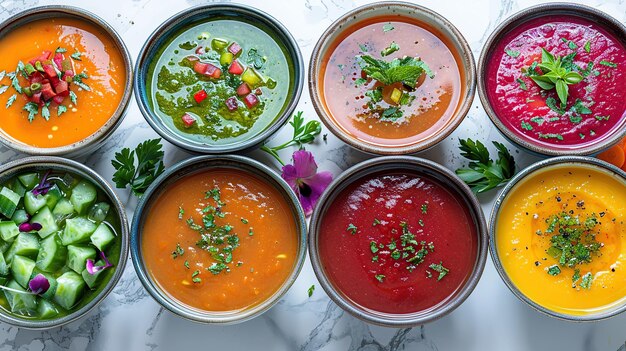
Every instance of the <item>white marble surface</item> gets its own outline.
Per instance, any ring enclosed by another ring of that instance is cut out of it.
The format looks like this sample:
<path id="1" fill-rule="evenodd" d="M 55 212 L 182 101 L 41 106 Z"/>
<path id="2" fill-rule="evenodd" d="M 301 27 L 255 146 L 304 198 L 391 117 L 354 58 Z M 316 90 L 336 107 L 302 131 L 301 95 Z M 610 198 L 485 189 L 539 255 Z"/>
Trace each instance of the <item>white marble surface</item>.
<path id="1" fill-rule="evenodd" d="M 507 289 L 489 259 L 485 271 L 475 291 L 463 305 L 451 314 L 434 323 L 411 329 L 389 329 L 370 326 L 347 315 L 329 300 L 317 283 L 308 259 L 298 280 L 281 302 L 261 317 L 249 322 L 229 327 L 200 325 L 182 319 L 164 310 L 149 297 L 138 280 L 129 260 L 123 278 L 110 296 L 85 318 L 66 326 L 43 332 L 25 330 L 0 323 L 0 350 L 197 350 L 458 350 L 505 350 L 509 351 L 528 350 L 602 350 L 613 351 L 626 349 L 626 314 L 602 322 L 578 324 L 556 320 L 537 313 L 515 298 Z M 66 0 L 59 3 L 83 7 L 101 16 L 117 29 L 135 59 L 144 41 L 157 25 L 173 14 L 190 6 L 208 2 L 199 0 Z M 317 37 L 331 22 L 350 9 L 368 1 L 336 0 L 241 0 L 270 13 L 286 25 L 300 44 L 306 67 Z M 452 21 L 465 36 L 477 57 L 487 36 L 499 22 L 514 12 L 541 1 L 537 0 L 421 0 L 420 4 L 430 7 Z M 87 164 L 109 179 L 113 172 L 109 161 L 114 152 L 125 146 L 133 147 L 142 140 L 157 136 L 144 120 L 133 99 L 124 123 L 99 151 L 85 158 Z M 468 117 L 452 136 L 433 149 L 419 155 L 440 162 L 453 170 L 461 163 L 457 151 L 456 138 L 469 136 L 483 140 L 502 140 L 476 99 Z M 327 141 L 309 148 L 316 155 L 321 168 L 337 173 L 355 163 L 369 157 L 348 147 L 330 134 Z M 23 9 L 55 2 L 32 0 L 1 0 L 0 5 L 0 21 Z M 587 0 L 582 2 L 607 12 L 626 22 L 626 3 L 622 0 Z M 170 165 L 189 156 L 186 152 L 166 144 L 166 163 Z M 309 118 L 316 118 L 306 88 L 298 107 Z M 128 213 L 132 214 L 136 202 L 125 190 L 118 190 L 118 194 L 127 201 Z M 490 211 L 495 192 L 480 197 L 486 215 Z M 11 151 L 0 147 L 0 163 L 20 157 Z M 536 159 L 522 152 L 515 152 L 516 159 L 523 167 Z M 249 155 L 277 168 L 277 163 L 260 152 L 254 152 Z M 290 131 L 286 127 L 273 142 L 289 139 Z M 317 288 L 312 298 L 307 298 L 307 288 L 314 283 Z M 282 154 L 288 159 L 289 150 Z"/>

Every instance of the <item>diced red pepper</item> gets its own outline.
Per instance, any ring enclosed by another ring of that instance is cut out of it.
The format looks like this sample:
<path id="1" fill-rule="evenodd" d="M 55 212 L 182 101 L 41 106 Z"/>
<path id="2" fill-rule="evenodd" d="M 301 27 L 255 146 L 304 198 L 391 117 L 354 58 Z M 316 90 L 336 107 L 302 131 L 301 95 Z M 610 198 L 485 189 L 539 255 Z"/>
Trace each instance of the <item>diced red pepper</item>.
<path id="1" fill-rule="evenodd" d="M 228 70 L 230 74 L 241 75 L 244 71 L 244 67 L 236 60 L 232 62 Z"/>
<path id="2" fill-rule="evenodd" d="M 47 50 L 44 50 L 40 56 L 36 57 L 29 61 L 29 63 L 30 63 L 34 66 L 37 61 L 38 61 L 42 62 L 50 59 L 52 52 Z"/>
<path id="3" fill-rule="evenodd" d="M 46 84 L 42 84 L 41 92 L 43 97 L 45 100 L 49 100 L 55 96 L 56 94 L 53 89 L 50 83 L 44 83 Z"/>
<path id="4" fill-rule="evenodd" d="M 65 96 L 69 95 L 69 83 L 63 80 L 59 80 L 55 85 L 54 83 L 54 89 L 57 95 Z"/>
<path id="5" fill-rule="evenodd" d="M 42 93 L 40 92 L 33 94 L 33 96 L 29 99 L 33 102 L 37 104 L 40 104 L 42 102 L 41 95 L 42 97 Z"/>
<path id="6" fill-rule="evenodd" d="M 52 64 L 45 64 L 43 65 L 44 73 L 48 78 L 57 77 L 56 72 Z"/>
<path id="7" fill-rule="evenodd" d="M 234 97 L 230 97 L 224 101 L 229 111 L 233 112 L 234 111 L 238 109 L 238 103 L 237 98 L 233 96 Z"/>
<path id="8" fill-rule="evenodd" d="M 195 51 L 196 54 L 199 55 L 204 55 L 205 53 L 206 52 L 204 47 L 202 46 L 198 46 Z"/>
<path id="9" fill-rule="evenodd" d="M 204 100 L 207 98 L 207 94 L 205 90 L 203 89 L 200 90 L 194 94 L 194 97 L 195 101 L 199 104 Z"/>
<path id="10" fill-rule="evenodd" d="M 218 67 L 209 63 L 196 62 L 194 65 L 194 71 L 199 74 L 200 74 L 216 79 L 220 77 L 222 72 L 221 71 Z"/>
<path id="11" fill-rule="evenodd" d="M 228 47 L 228 51 L 235 56 L 237 56 L 242 50 L 241 46 L 236 42 L 232 42 Z"/>
<path id="12" fill-rule="evenodd" d="M 255 91 L 255 94 L 260 96 L 261 94 L 262 96 L 262 90 L 259 88 L 258 87 Z"/>
<path id="13" fill-rule="evenodd" d="M 63 102 L 65 98 L 66 97 L 59 95 L 55 95 L 57 96 L 54 96 L 52 100 L 58 105 L 61 105 Z"/>
<path id="14" fill-rule="evenodd" d="M 63 54 L 61 53 L 56 53 L 53 58 L 54 65 L 55 63 L 57 67 L 57 69 L 61 70 L 62 68 L 62 63 L 64 59 Z"/>
<path id="15" fill-rule="evenodd" d="M 191 115 L 187 113 L 186 113 L 181 117 L 183 124 L 184 122 L 185 127 L 189 128 L 189 127 L 193 126 L 196 121 L 194 117 Z"/>
<path id="16" fill-rule="evenodd" d="M 252 108 L 256 106 L 259 102 L 259 101 L 258 97 L 254 94 L 249 94 L 244 98 L 244 102 L 248 108 Z"/>
<path id="17" fill-rule="evenodd" d="M 237 93 L 239 96 L 243 96 L 249 94 L 251 91 L 249 87 L 246 83 L 242 83 L 237 89 Z"/>
<path id="18" fill-rule="evenodd" d="M 42 82 L 44 78 L 42 74 L 38 72 L 35 72 L 29 76 L 29 80 L 31 84 L 34 83 L 40 83 Z"/>

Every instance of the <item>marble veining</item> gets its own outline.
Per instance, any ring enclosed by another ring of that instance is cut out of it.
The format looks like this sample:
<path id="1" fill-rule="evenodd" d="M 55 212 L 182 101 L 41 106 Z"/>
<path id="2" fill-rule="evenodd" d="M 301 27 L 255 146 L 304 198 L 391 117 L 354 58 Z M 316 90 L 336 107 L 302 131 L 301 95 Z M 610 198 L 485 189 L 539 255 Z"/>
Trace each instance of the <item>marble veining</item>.
<path id="1" fill-rule="evenodd" d="M 184 320 L 163 309 L 150 298 L 137 278 L 129 258 L 120 282 L 106 300 L 82 319 L 62 327 L 46 331 L 30 331 L 0 323 L 0 350 L 190 350 L 194 349 L 331 351 L 340 350 L 360 351 L 441 350 L 517 350 L 626 351 L 626 315 L 595 323 L 576 324 L 557 320 L 541 315 L 519 301 L 506 289 L 489 259 L 483 276 L 475 291 L 464 304 L 450 315 L 428 325 L 415 328 L 393 329 L 367 325 L 344 312 L 329 300 L 317 282 L 308 259 L 300 276 L 292 288 L 278 304 L 262 316 L 249 322 L 232 326 L 206 326 Z M 170 1 L 158 0 L 114 0 L 102 1 L 66 0 L 59 3 L 83 7 L 106 19 L 121 34 L 135 59 L 144 41 L 156 26 L 173 14 L 190 6 L 213 2 L 205 0 Z M 320 33 L 334 20 L 349 9 L 372 1 L 332 0 L 239 0 L 270 13 L 288 27 L 300 45 L 306 65 Z M 499 23 L 514 12 L 542 1 L 536 0 L 420 0 L 419 4 L 429 7 L 450 19 L 465 36 L 477 58 L 486 38 Z M 133 147 L 142 140 L 158 136 L 143 119 L 133 99 L 127 116 L 114 135 L 101 147 L 90 155 L 78 159 L 110 179 L 113 173 L 110 160 L 114 152 L 123 147 Z M 462 164 L 457 152 L 457 137 L 504 141 L 490 122 L 476 98 L 467 118 L 451 136 L 435 147 L 418 155 L 439 162 L 452 170 Z M 315 155 L 320 168 L 336 174 L 360 161 L 372 157 L 347 146 L 325 130 L 328 138 L 309 148 Z M 40 0 L 1 0 L 0 5 L 0 21 L 24 9 L 56 2 Z M 607 12 L 626 21 L 626 5 L 623 0 L 576 0 Z M 165 142 L 167 166 L 192 155 Z M 309 118 L 316 118 L 306 87 L 298 107 Z M 118 191 L 131 217 L 137 201 L 125 189 Z M 521 167 L 538 159 L 504 143 L 512 150 Z M 23 156 L 0 146 L 0 164 Z M 247 154 L 278 169 L 278 165 L 263 152 L 255 151 Z M 485 213 L 489 214 L 495 195 L 494 191 L 480 197 Z M 288 139 L 291 131 L 285 127 L 272 142 L 276 143 Z M 307 298 L 307 288 L 313 284 L 317 287 L 312 297 Z M 282 156 L 287 159 L 291 150 L 283 150 Z"/>

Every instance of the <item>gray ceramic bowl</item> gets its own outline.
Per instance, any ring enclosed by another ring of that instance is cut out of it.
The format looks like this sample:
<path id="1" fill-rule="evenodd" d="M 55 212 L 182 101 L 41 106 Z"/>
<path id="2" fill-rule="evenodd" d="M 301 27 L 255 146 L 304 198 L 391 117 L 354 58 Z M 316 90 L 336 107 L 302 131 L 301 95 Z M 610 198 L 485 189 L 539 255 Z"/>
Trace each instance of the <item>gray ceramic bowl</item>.
<path id="1" fill-rule="evenodd" d="M 133 76 L 132 62 L 126 46 L 116 31 L 104 20 L 94 14 L 80 8 L 62 5 L 51 5 L 47 6 L 35 7 L 12 16 L 0 24 L 0 39 L 9 32 L 30 22 L 41 19 L 58 18 L 62 17 L 79 19 L 92 24 L 108 35 L 116 45 L 123 59 L 126 78 L 124 83 L 125 89 L 117 109 L 104 125 L 96 132 L 82 140 L 66 146 L 50 148 L 41 148 L 28 145 L 16 140 L 5 133 L 0 128 L 0 142 L 6 146 L 16 151 L 32 155 L 44 156 L 48 155 L 74 157 L 83 155 L 92 151 L 100 145 L 119 127 L 126 113 L 132 92 Z"/>
<path id="2" fill-rule="evenodd" d="M 197 156 L 178 163 L 170 167 L 160 176 L 151 185 L 140 200 L 134 214 L 131 231 L 131 249 L 133 264 L 139 278 L 146 289 L 157 302 L 170 311 L 177 315 L 196 322 L 216 324 L 233 324 L 249 320 L 260 315 L 277 303 L 293 284 L 300 272 L 306 256 L 306 239 L 307 229 L 305 216 L 297 198 L 286 182 L 277 174 L 265 165 L 246 157 L 231 155 L 222 156 Z M 289 276 L 280 289 L 264 302 L 246 309 L 227 312 L 215 312 L 201 311 L 178 302 L 158 287 L 148 272 L 143 259 L 142 248 L 142 229 L 145 222 L 148 218 L 151 206 L 168 187 L 188 175 L 217 168 L 242 170 L 263 179 L 281 193 L 287 203 L 291 208 L 292 214 L 297 227 L 298 245 L 297 258 Z"/>
<path id="3" fill-rule="evenodd" d="M 534 309 L 546 315 L 560 319 L 579 322 L 603 320 L 626 311 L 626 302 L 620 306 L 594 314 L 586 315 L 582 316 L 578 315 L 570 315 L 553 311 L 534 302 L 520 291 L 511 280 L 507 274 L 503 266 L 497 249 L 496 228 L 500 210 L 507 197 L 514 189 L 516 185 L 532 175 L 536 172 L 545 171 L 554 167 L 560 167 L 570 165 L 588 167 L 600 170 L 606 172 L 615 177 L 623 180 L 626 184 L 626 173 L 620 169 L 610 164 L 595 158 L 582 156 L 562 156 L 544 160 L 533 164 L 524 169 L 514 176 L 512 180 L 503 188 L 493 206 L 489 222 L 490 254 L 497 271 L 504 282 L 511 291 L 516 297 L 530 306 Z"/>
<path id="4" fill-rule="evenodd" d="M 324 32 L 314 48 L 309 66 L 309 90 L 313 105 L 321 120 L 332 133 L 352 147 L 369 153 L 383 155 L 392 155 L 409 154 L 423 151 L 437 144 L 451 134 L 463 120 L 469 111 L 474 97 L 476 84 L 474 60 L 470 46 L 456 27 L 441 15 L 423 6 L 406 2 L 390 1 L 386 2 L 378 2 L 362 6 L 350 11 L 338 19 Z M 460 58 L 465 82 L 464 92 L 461 98 L 455 114 L 447 124 L 425 139 L 407 146 L 381 146 L 361 140 L 352 135 L 339 126 L 326 106 L 319 82 L 324 78 L 320 76 L 321 69 L 327 64 L 327 58 L 334 43 L 356 24 L 380 16 L 395 16 L 413 19 L 425 23 L 438 30 L 452 46 L 450 49 L 457 52 Z"/>
<path id="5" fill-rule="evenodd" d="M 314 271 L 321 285 L 330 298 L 343 309 L 358 318 L 366 322 L 389 327 L 411 327 L 431 322 L 451 312 L 464 302 L 476 286 L 484 269 L 488 248 L 487 225 L 480 204 L 467 185 L 453 173 L 439 164 L 421 158 L 409 156 L 388 156 L 371 159 L 360 163 L 348 169 L 333 181 L 320 198 L 311 218 L 309 241 L 309 253 Z M 426 311 L 407 314 L 388 314 L 366 309 L 354 303 L 335 287 L 326 274 L 322 260 L 319 254 L 318 243 L 323 218 L 329 207 L 338 195 L 348 186 L 359 179 L 375 173 L 396 172 L 407 172 L 414 172 L 427 175 L 448 186 L 449 190 L 463 199 L 475 223 L 477 236 L 477 250 L 474 267 L 470 275 L 462 287 L 457 290 L 445 303 Z"/>
<path id="6" fill-rule="evenodd" d="M 304 68 L 301 54 L 297 43 L 285 26 L 268 14 L 247 5 L 224 3 L 216 3 L 189 8 L 176 14 L 164 22 L 151 34 L 142 48 L 137 59 L 135 81 L 135 98 L 145 119 L 156 132 L 171 143 L 192 152 L 204 154 L 224 154 L 255 149 L 272 137 L 279 129 L 287 123 L 296 107 L 302 92 L 304 77 Z M 147 85 L 149 80 L 148 69 L 158 50 L 164 42 L 182 28 L 192 23 L 201 22 L 213 16 L 224 16 L 239 17 L 268 28 L 272 33 L 285 47 L 294 67 L 293 89 L 285 107 L 280 115 L 276 117 L 272 124 L 261 132 L 243 141 L 225 145 L 211 145 L 191 140 L 170 129 L 154 111 L 147 94 Z"/>
<path id="7" fill-rule="evenodd" d="M 19 318 L 0 309 L 0 321 L 16 326 L 29 329 L 47 329 L 61 326 L 81 318 L 94 308 L 108 296 L 122 276 L 128 258 L 129 234 L 127 216 L 123 205 L 107 181 L 90 168 L 78 162 L 58 157 L 45 157 L 36 156 L 24 158 L 4 164 L 0 168 L 0 183 L 4 183 L 18 173 L 36 170 L 40 171 L 51 170 L 65 171 L 79 175 L 85 179 L 90 181 L 104 192 L 108 197 L 113 208 L 118 215 L 121 242 L 119 260 L 113 263 L 115 271 L 100 293 L 77 310 L 61 318 L 37 321 L 30 319 Z"/>
<path id="8" fill-rule="evenodd" d="M 483 46 L 478 62 L 478 91 L 481 103 L 492 122 L 508 140 L 526 150 L 538 155 L 549 156 L 582 155 L 594 155 L 618 143 L 626 134 L 626 119 L 622 120 L 620 125 L 616 126 L 611 133 L 595 142 L 583 147 L 574 148 L 568 147 L 559 148 L 535 143 L 526 138 L 521 137 L 504 125 L 494 110 L 488 97 L 486 85 L 487 73 L 487 66 L 496 46 L 508 32 L 531 19 L 547 16 L 564 15 L 582 17 L 598 23 L 623 41 L 622 44 L 626 46 L 626 27 L 621 22 L 607 14 L 592 7 L 573 3 L 546 3 L 527 8 L 513 15 L 500 24 L 491 34 Z"/>

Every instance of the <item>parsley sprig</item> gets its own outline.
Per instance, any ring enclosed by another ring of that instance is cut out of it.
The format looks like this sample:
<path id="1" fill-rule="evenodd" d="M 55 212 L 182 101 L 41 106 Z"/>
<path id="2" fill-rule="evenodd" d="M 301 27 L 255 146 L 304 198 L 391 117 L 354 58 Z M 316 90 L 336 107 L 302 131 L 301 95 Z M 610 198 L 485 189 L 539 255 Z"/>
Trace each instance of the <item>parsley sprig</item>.
<path id="1" fill-rule="evenodd" d="M 461 155 L 470 161 L 467 168 L 461 168 L 456 170 L 456 174 L 466 183 L 468 184 L 474 193 L 482 193 L 505 184 L 512 178 L 515 173 L 515 160 L 504 145 L 498 142 L 492 141 L 498 152 L 498 159 L 494 162 L 490 157 L 488 149 L 478 140 L 474 141 L 469 138 L 465 140 L 459 139 Z"/>
<path id="2" fill-rule="evenodd" d="M 116 170 L 112 179 L 117 188 L 125 188 L 129 185 L 133 194 L 137 196 L 141 196 L 149 186 L 164 170 L 163 158 L 164 152 L 162 149 L 161 138 L 145 140 L 137 146 L 132 152 L 129 148 L 125 148 L 115 154 L 115 159 L 111 160 L 112 165 Z M 137 162 L 134 161 L 136 156 Z"/>
<path id="3" fill-rule="evenodd" d="M 554 55 L 542 47 L 542 55 L 541 62 L 537 65 L 543 74 L 540 75 L 533 70 L 529 71 L 531 79 L 543 90 L 549 90 L 556 89 L 557 94 L 562 105 L 564 106 L 567 104 L 567 100 L 569 93 L 569 85 L 575 84 L 580 82 L 584 79 L 579 73 L 572 70 L 573 65 L 564 64 L 564 59 L 558 55 Z"/>
<path id="4" fill-rule="evenodd" d="M 260 149 L 268 153 L 276 159 L 283 167 L 285 164 L 278 154 L 278 151 L 294 145 L 302 149 L 304 145 L 313 143 L 318 135 L 321 133 L 321 123 L 316 120 L 312 120 L 306 123 L 305 123 L 302 110 L 294 114 L 292 120 L 289 124 L 293 127 L 293 134 L 292 139 L 280 145 L 272 147 L 264 144 Z"/>

